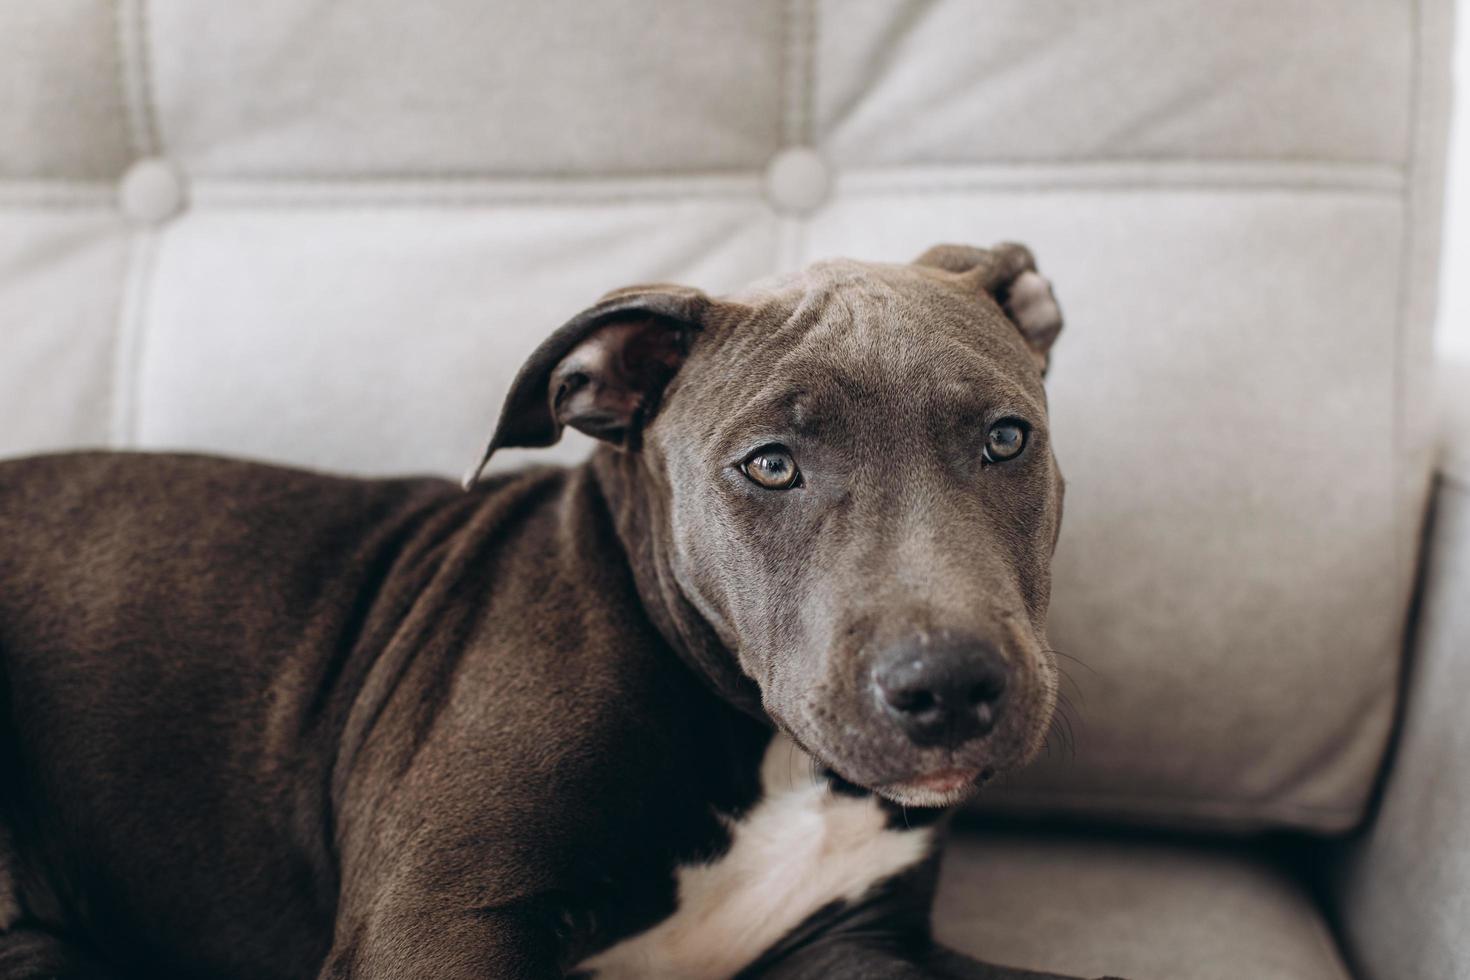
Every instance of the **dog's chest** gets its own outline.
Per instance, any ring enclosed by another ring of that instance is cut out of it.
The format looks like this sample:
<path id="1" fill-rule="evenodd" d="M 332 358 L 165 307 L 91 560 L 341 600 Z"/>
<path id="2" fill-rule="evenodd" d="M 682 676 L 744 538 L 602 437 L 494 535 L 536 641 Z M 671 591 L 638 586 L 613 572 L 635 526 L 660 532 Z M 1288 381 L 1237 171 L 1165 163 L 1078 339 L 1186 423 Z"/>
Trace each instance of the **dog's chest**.
<path id="1" fill-rule="evenodd" d="M 708 980 L 733 976 L 818 911 L 837 903 L 854 903 L 871 889 L 924 859 L 932 843 L 929 829 L 890 828 L 887 814 L 873 797 L 833 793 L 826 781 L 815 777 L 809 758 L 784 737 L 777 736 L 766 751 L 761 767 L 761 798 L 729 827 L 730 845 L 723 855 L 709 863 L 683 866 L 676 869 L 677 905 L 673 914 L 656 925 L 581 962 L 577 968 L 601 980 L 673 978 Z"/>

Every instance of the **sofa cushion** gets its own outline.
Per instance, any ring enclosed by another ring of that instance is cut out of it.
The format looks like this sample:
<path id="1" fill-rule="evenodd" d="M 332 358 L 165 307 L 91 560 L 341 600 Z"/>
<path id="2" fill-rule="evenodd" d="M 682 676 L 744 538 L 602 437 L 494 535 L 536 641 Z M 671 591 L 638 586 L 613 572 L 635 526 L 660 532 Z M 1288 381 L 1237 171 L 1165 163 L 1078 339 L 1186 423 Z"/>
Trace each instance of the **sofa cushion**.
<path id="1" fill-rule="evenodd" d="M 39 5 L 8 5 L 0 16 L 0 167 L 0 175 L 15 182 L 32 178 L 61 179 L 106 179 L 118 176 L 131 159 L 122 56 L 129 46 L 120 43 L 115 0 L 58 0 Z"/>
<path id="2" fill-rule="evenodd" d="M 1351 937 L 1349 944 L 1365 980 L 1396 980 L 1401 977 L 1470 977 L 1470 950 L 1465 929 L 1470 920 L 1470 725 L 1466 724 L 1465 695 L 1470 689 L 1470 398 L 1470 362 L 1461 362 L 1442 374 L 1445 437 L 1413 656 L 1408 676 L 1405 717 L 1395 743 L 1393 765 L 1367 833 L 1344 844 L 1334 896 Z"/>
<path id="3" fill-rule="evenodd" d="M 361 473 L 460 472 L 475 458 L 517 364 L 550 329 L 605 290 L 636 280 L 680 280 L 716 291 L 826 255 L 903 260 L 936 241 L 1026 240 L 1056 284 L 1068 320 L 1050 384 L 1069 507 L 1055 570 L 1052 644 L 1088 666 L 1072 668 L 1076 755 L 1058 751 L 985 801 L 1011 811 L 1100 813 L 1156 822 L 1344 829 L 1359 820 L 1390 727 L 1417 518 L 1430 471 L 1424 390 L 1436 240 L 1434 221 L 1448 1 L 1288 0 L 1263 11 L 1196 0 L 1107 5 L 837 3 L 820 0 L 703 5 L 444 2 L 406 16 L 400 4 L 280 0 L 219 8 L 172 0 L 117 5 L 70 0 L 0 12 L 0 48 L 17 83 L 0 87 L 0 453 L 79 445 L 205 449 Z M 572 439 L 539 459 L 576 458 L 586 445 Z"/>
<path id="4" fill-rule="evenodd" d="M 485 175 L 610 174 L 758 168 L 780 145 L 782 10 L 781 0 L 695 5 L 644 2 L 628 7 L 559 0 L 529 4 L 464 2 L 427 5 L 405 18 L 396 0 L 370 0 L 347 6 L 298 0 L 259 0 L 235 17 L 190 2 L 152 3 L 154 101 L 161 139 L 195 173 L 228 176 L 434 174 Z"/>
<path id="5" fill-rule="evenodd" d="M 115 385 L 116 323 L 124 289 L 129 244 L 114 215 L 101 207 L 69 207 L 54 211 L 42 208 L 0 209 L 0 353 L 1 440 L 10 454 L 77 445 L 106 445 L 112 437 L 110 422 Z"/>
<path id="6" fill-rule="evenodd" d="M 1296 880 L 1267 856 L 1247 848 L 1072 834 L 974 830 L 957 834 L 946 853 L 935 912 L 937 938 L 976 957 L 1007 966 L 1046 970 L 1079 977 L 1114 975 L 1135 980 L 1347 980 L 1351 978 L 1319 908 Z"/>

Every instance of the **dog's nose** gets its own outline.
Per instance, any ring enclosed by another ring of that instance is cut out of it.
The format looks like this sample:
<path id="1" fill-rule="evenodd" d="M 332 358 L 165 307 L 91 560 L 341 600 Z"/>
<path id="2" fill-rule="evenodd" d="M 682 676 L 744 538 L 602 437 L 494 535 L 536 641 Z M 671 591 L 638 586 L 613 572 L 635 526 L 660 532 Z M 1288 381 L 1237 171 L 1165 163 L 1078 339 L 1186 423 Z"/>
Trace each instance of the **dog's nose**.
<path id="1" fill-rule="evenodd" d="M 873 681 L 880 703 L 917 745 L 949 744 L 952 748 L 991 731 L 1000 711 L 1007 678 L 1006 663 L 992 645 L 980 639 L 956 637 L 928 644 L 916 638 L 888 651 L 873 670 Z"/>

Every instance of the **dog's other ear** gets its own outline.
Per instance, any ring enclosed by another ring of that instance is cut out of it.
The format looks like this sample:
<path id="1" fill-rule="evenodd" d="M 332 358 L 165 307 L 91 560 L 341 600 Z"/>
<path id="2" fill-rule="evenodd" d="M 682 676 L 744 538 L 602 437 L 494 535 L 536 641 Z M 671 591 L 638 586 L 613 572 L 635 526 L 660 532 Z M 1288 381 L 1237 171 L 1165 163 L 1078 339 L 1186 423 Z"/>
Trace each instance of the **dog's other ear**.
<path id="1" fill-rule="evenodd" d="M 976 288 L 989 293 L 1019 330 L 1045 374 L 1049 351 L 1062 329 L 1062 315 L 1049 283 L 1038 271 L 1034 257 L 1026 245 L 1003 243 L 989 249 L 947 244 L 936 245 L 917 258 L 915 264 L 941 269 L 973 280 Z"/>
<path id="2" fill-rule="evenodd" d="M 480 462 L 463 480 L 466 489 L 477 481 L 493 453 L 500 448 L 549 446 L 557 442 L 566 425 L 623 448 L 637 449 L 642 428 L 656 411 L 664 388 L 686 358 L 692 334 L 699 329 L 710 299 L 697 289 L 670 285 L 630 286 L 613 292 L 560 327 L 533 352 L 513 381 L 495 429 Z"/>

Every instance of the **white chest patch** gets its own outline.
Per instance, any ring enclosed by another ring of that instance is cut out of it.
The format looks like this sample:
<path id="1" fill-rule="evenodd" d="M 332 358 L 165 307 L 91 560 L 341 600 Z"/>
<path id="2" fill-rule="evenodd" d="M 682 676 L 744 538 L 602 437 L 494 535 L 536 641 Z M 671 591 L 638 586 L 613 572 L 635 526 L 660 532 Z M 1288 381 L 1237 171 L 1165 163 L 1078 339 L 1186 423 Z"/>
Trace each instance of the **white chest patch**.
<path id="1" fill-rule="evenodd" d="M 732 977 L 819 909 L 835 901 L 855 901 L 875 885 L 924 859 L 931 845 L 929 829 L 889 830 L 886 815 L 873 798 L 833 794 L 825 781 L 815 778 L 809 758 L 786 737 L 777 735 L 764 756 L 761 771 L 762 798 L 740 820 L 730 823 L 731 845 L 716 862 L 677 868 L 677 909 L 668 919 L 580 963 L 576 969 L 592 972 L 598 980 L 717 980 Z"/>

